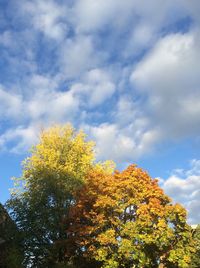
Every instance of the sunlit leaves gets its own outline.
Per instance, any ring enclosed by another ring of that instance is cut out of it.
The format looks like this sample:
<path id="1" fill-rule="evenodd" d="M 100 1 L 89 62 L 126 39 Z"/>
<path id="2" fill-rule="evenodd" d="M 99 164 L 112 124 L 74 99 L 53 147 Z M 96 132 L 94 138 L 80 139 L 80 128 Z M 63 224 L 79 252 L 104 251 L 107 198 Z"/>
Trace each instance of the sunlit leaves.
<path id="1" fill-rule="evenodd" d="M 190 227 L 186 223 L 186 213 L 184 208 L 178 204 L 173 205 L 169 197 L 165 195 L 163 191 L 158 185 L 157 181 L 150 178 L 148 174 L 134 165 L 130 165 L 126 170 L 121 173 L 117 171 L 113 174 L 107 173 L 100 170 L 91 170 L 87 178 L 87 183 L 81 191 L 77 193 L 78 199 L 77 206 L 73 208 L 73 226 L 76 226 L 76 235 L 79 239 L 80 245 L 84 245 L 85 249 L 84 254 L 102 262 L 103 267 L 132 267 L 134 264 L 137 267 L 152 267 L 161 262 L 166 265 L 173 265 L 179 267 L 188 267 L 190 260 L 190 254 L 193 246 Z"/>
<path id="2" fill-rule="evenodd" d="M 143 268 L 156 267 L 161 264 L 167 267 L 190 267 L 191 255 L 194 251 L 195 246 L 192 236 L 191 228 L 186 223 L 186 211 L 181 205 L 172 203 L 171 199 L 167 196 L 159 186 L 157 180 L 153 179 L 144 171 L 135 165 L 131 165 L 121 172 L 115 170 L 115 164 L 111 161 L 96 163 L 94 157 L 94 143 L 86 141 L 86 135 L 82 132 L 77 132 L 68 124 L 62 127 L 56 126 L 42 132 L 38 144 L 32 148 L 31 156 L 24 161 L 22 178 L 18 180 L 9 204 L 12 211 L 13 218 L 22 231 L 26 258 L 23 264 L 33 267 L 55 267 L 130 268 L 134 267 Z"/>
<path id="3" fill-rule="evenodd" d="M 53 127 L 42 132 L 38 144 L 32 148 L 31 155 L 23 163 L 23 171 L 22 178 L 20 178 L 21 184 L 17 185 L 9 202 L 9 206 L 12 210 L 12 215 L 19 227 L 23 231 L 24 237 L 24 249 L 26 253 L 25 265 L 36 267 L 48 267 L 58 262 L 63 263 L 70 259 L 64 254 L 65 242 L 68 236 L 66 232 L 66 226 L 63 224 L 68 216 L 70 206 L 73 206 L 75 202 L 73 192 L 79 188 L 84 184 L 85 176 L 92 167 L 94 160 L 94 143 L 86 141 L 86 136 L 82 131 L 77 132 L 69 125 L 63 127 L 59 126 Z"/>

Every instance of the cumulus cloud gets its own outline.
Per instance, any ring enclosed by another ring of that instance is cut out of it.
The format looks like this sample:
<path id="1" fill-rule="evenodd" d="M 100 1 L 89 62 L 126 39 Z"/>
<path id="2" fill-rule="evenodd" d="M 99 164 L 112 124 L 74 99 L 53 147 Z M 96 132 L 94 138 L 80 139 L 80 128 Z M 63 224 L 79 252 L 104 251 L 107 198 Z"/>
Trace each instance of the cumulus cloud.
<path id="1" fill-rule="evenodd" d="M 27 102 L 26 103 L 27 111 L 29 115 L 33 119 L 46 122 L 51 123 L 67 121 L 67 120 L 72 119 L 75 113 L 78 108 L 78 100 L 74 98 L 73 94 L 69 91 L 65 91 L 67 92 L 48 92 L 48 96 L 45 91 L 44 94 L 37 95 Z"/>
<path id="2" fill-rule="evenodd" d="M 79 101 L 68 88 L 61 91 L 59 90 L 60 82 L 61 81 L 59 76 L 44 76 L 35 74 L 31 77 L 29 87 L 32 94 L 27 94 L 26 98 L 24 101 L 29 118 L 34 121 L 38 121 L 42 122 L 43 121 L 49 124 L 51 123 L 67 121 L 72 120 L 79 106 Z"/>
<path id="3" fill-rule="evenodd" d="M 72 79 L 77 78 L 82 75 L 86 72 L 91 69 L 96 68 L 103 62 L 106 56 L 106 53 L 101 52 L 97 50 L 96 50 L 93 38 L 91 36 L 79 35 L 78 35 L 74 38 L 70 38 L 66 39 L 63 43 L 59 52 L 60 72 L 66 77 L 64 78 Z"/>
<path id="4" fill-rule="evenodd" d="M 153 0 L 147 3 L 145 0 L 127 0 L 123 2 L 119 0 L 103 0 L 99 1 L 85 0 L 86 1 L 77 0 L 74 9 L 74 13 L 76 17 L 76 26 L 78 31 L 83 32 L 91 32 L 100 30 L 104 27 L 111 27 L 115 29 L 120 30 L 124 29 L 127 25 L 131 23 L 129 26 L 134 27 L 137 22 L 143 20 L 145 23 L 153 25 L 156 29 L 162 27 L 162 23 L 167 24 L 167 19 L 170 15 L 171 11 L 175 9 L 180 10 L 184 9 L 180 5 L 179 1 L 173 1 L 171 0 L 164 3 L 160 0 Z M 177 17 L 181 16 L 184 14 L 179 15 L 177 11 Z M 171 17 L 171 22 L 173 21 L 173 17 Z M 156 11 L 159 10 L 159 13 Z"/>
<path id="5" fill-rule="evenodd" d="M 57 40 L 62 40 L 68 32 L 68 28 L 66 23 L 64 19 L 66 15 L 66 10 L 65 6 L 58 5 L 56 1 L 50 0 L 46 1 L 36 0 L 34 1 L 24 1 L 23 6 L 22 4 L 23 11 L 29 15 L 32 21 L 33 25 L 35 29 L 40 31 L 45 35 L 50 38 Z"/>
<path id="6" fill-rule="evenodd" d="M 16 88 L 16 94 L 14 89 L 9 90 L 1 86 L 0 89 L 0 119 L 12 122 L 12 126 L 3 133 L 0 137 L 0 143 L 2 148 L 7 148 L 13 152 L 24 152 L 31 144 L 31 140 L 34 144 L 35 139 L 34 136 L 39 130 L 38 126 L 42 126 L 45 127 L 55 123 L 63 123 L 69 121 L 73 121 L 79 112 L 79 98 L 75 97 L 73 91 L 69 89 L 63 90 L 62 91 L 58 90 L 60 79 L 59 77 L 41 76 L 43 75 L 34 74 L 30 79 L 25 92 L 20 92 L 20 90 Z"/>
<path id="7" fill-rule="evenodd" d="M 199 85 L 200 83 L 200 61 L 199 44 L 200 44 L 197 32 L 191 32 L 186 34 L 176 33 L 178 34 L 172 34 L 160 39 L 153 49 L 144 58 L 135 68 L 131 76 L 131 81 L 137 88 L 141 94 L 145 94 L 147 97 L 146 105 L 147 109 L 151 113 L 153 121 L 160 125 L 168 136 L 172 138 L 195 134 L 199 131 L 200 121 L 200 109 L 199 111 L 200 95 Z"/>
<path id="8" fill-rule="evenodd" d="M 97 158 L 103 160 L 107 159 L 111 159 L 115 161 L 119 164 L 119 163 L 123 164 L 135 161 L 137 158 L 151 150 L 156 141 L 159 137 L 159 132 L 156 130 L 147 130 L 145 131 L 142 127 L 143 123 L 142 119 L 135 123 L 125 126 L 127 127 L 121 128 L 118 124 L 114 124 L 105 123 L 98 126 L 83 125 L 83 127 L 87 132 L 91 138 L 92 138 L 96 141 L 97 151 Z"/>
<path id="9" fill-rule="evenodd" d="M 122 94 L 118 101 L 116 107 L 115 111 L 113 112 L 113 116 L 120 126 L 124 126 L 133 122 L 141 122 L 143 123 L 139 125 L 142 127 L 147 127 L 148 123 L 147 119 L 145 118 L 143 113 L 141 109 L 140 108 L 140 104 L 136 101 L 133 100 L 130 95 Z"/>
<path id="10" fill-rule="evenodd" d="M 34 124 L 33 124 L 26 127 L 24 126 L 19 126 L 16 128 L 11 128 L 1 135 L 0 136 L 0 147 L 1 151 L 6 150 L 8 150 L 13 153 L 24 153 L 25 150 L 29 150 L 33 144 L 35 144 L 38 139 L 39 135 L 38 137 L 39 130 L 41 130 L 42 124 L 41 126 Z M 15 143 L 15 146 L 13 146 L 13 143 Z"/>
<path id="11" fill-rule="evenodd" d="M 5 28 L 0 35 L 0 47 L 3 51 L 4 72 L 0 90 L 1 118 L 4 117 L 15 120 L 15 128 L 25 129 L 36 124 L 58 122 L 72 121 L 76 126 L 85 125 L 96 140 L 102 157 L 104 153 L 119 161 L 126 161 L 140 157 L 148 152 L 164 138 L 193 135 L 199 131 L 199 75 L 198 30 L 193 26 L 185 33 L 179 32 L 178 28 L 173 28 L 179 33 L 169 30 L 178 20 L 190 16 L 198 25 L 198 17 L 196 12 L 198 5 L 197 1 L 193 4 L 178 0 L 170 1 L 153 0 L 148 3 L 144 0 L 105 0 L 97 1 L 87 0 L 83 1 L 79 0 L 74 1 L 38 0 L 30 1 L 24 0 L 9 7 L 13 27 Z M 113 151 L 108 149 L 112 139 L 115 145 Z M 134 88 L 130 88 L 130 74 Z M 5 130 L 13 129 L 12 123 Z M 20 124 L 16 119 L 20 117 Z"/>
<path id="12" fill-rule="evenodd" d="M 10 152 L 17 153 L 24 153 L 28 149 L 36 142 L 40 132 L 43 127 L 47 127 L 52 124 L 59 123 L 65 123 L 74 119 L 78 110 L 79 101 L 75 99 L 72 93 L 67 91 L 68 92 L 54 92 L 46 94 L 40 94 L 39 99 L 38 97 L 34 97 L 31 99 L 18 102 L 18 99 L 8 96 L 9 105 L 4 103 L 4 106 L 7 105 L 6 110 L 6 114 L 3 114 L 4 118 L 11 118 L 13 119 L 16 115 L 17 121 L 20 113 L 22 125 L 18 125 L 14 127 L 10 127 L 7 131 L 0 135 L 0 143 L 1 149 L 9 150 Z M 0 93 L 0 102 L 1 100 L 1 91 Z"/>
<path id="13" fill-rule="evenodd" d="M 172 197 L 175 202 L 179 202 L 183 204 L 188 211 L 188 220 L 190 224 L 199 224 L 200 222 L 200 216 L 199 212 L 200 202 L 200 160 L 194 159 L 193 159 L 190 164 L 190 169 L 186 170 L 182 169 L 174 170 L 171 175 L 170 177 L 163 181 L 162 186 L 167 194 Z"/>
<path id="14" fill-rule="evenodd" d="M 91 108 L 95 108 L 94 107 L 102 104 L 107 100 L 112 97 L 112 96 L 115 92 L 115 85 L 113 81 L 112 82 L 112 77 L 105 71 L 101 69 L 93 69 L 91 70 L 85 74 L 80 83 L 74 84 L 71 89 L 75 96 L 79 97 L 77 98 L 82 98 L 83 104 L 87 105 Z"/>
<path id="15" fill-rule="evenodd" d="M 74 8 L 74 12 L 77 18 L 76 22 L 77 32 L 91 32 L 100 30 L 104 27 L 107 27 L 111 25 L 117 27 L 124 26 L 125 22 L 127 22 L 131 15 L 132 9 L 133 11 L 134 1 L 127 0 L 124 4 L 120 1 L 108 0 L 97 1 L 87 0 L 83 2 L 81 0 L 76 2 L 76 4 Z M 118 20 L 115 19 L 118 18 Z"/>

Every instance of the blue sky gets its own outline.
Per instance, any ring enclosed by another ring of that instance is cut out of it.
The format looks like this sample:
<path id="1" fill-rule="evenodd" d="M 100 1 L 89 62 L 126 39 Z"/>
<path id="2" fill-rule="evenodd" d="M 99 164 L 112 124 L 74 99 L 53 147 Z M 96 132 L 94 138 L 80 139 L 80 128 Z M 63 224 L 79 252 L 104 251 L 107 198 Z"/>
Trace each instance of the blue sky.
<path id="1" fill-rule="evenodd" d="M 169 0 L 165 1 L 157 0 L 146 1 L 142 0 L 77 0 L 73 1 L 49 0 L 9 0 L 0 2 L 0 163 L 1 167 L 0 200 L 3 204 L 9 197 L 9 188 L 13 187 L 10 177 L 21 175 L 21 161 L 27 156 L 28 148 L 36 142 L 41 128 L 57 123 L 71 122 L 75 127 L 84 129 L 90 138 L 95 140 L 97 145 L 97 158 L 101 160 L 112 159 L 117 162 L 119 170 L 131 163 L 136 163 L 149 172 L 151 176 L 160 178 L 160 183 L 167 193 L 177 202 L 181 202 L 188 210 L 190 223 L 200 223 L 199 209 L 200 205 L 200 74 L 200 2 L 196 0 Z"/>

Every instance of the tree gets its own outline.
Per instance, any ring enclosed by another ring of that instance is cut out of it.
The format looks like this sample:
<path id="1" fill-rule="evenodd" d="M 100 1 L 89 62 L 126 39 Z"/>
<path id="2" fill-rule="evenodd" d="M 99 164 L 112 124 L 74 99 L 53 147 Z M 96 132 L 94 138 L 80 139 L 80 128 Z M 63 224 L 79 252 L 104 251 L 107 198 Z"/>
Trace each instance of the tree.
<path id="1" fill-rule="evenodd" d="M 193 231 L 194 237 L 195 243 L 196 241 L 195 248 L 196 246 L 196 251 L 192 256 L 191 268 L 199 268 L 200 266 L 200 223 Z"/>
<path id="2" fill-rule="evenodd" d="M 16 184 L 13 190 L 12 196 L 7 205 L 20 233 L 25 257 L 23 263 L 25 267 L 37 267 L 100 268 L 129 268 L 136 267 L 140 268 L 151 267 L 189 267 L 191 253 L 194 249 L 191 229 L 186 222 L 186 211 L 178 204 L 173 204 L 169 198 L 158 185 L 157 181 L 150 178 L 148 174 L 134 165 L 129 166 L 124 172 L 115 171 L 112 162 L 94 163 L 94 142 L 88 142 L 84 133 L 75 131 L 70 125 L 62 127 L 58 126 L 42 131 L 38 145 L 33 147 L 31 155 L 23 163 L 23 170 L 22 177 L 14 180 Z"/>
<path id="3" fill-rule="evenodd" d="M 19 230 L 18 230 L 16 225 L 15 224 L 9 216 L 5 208 L 0 203 L 0 267 L 9 268 L 18 268 L 22 267 L 23 256 L 23 252 L 21 251 L 20 238 Z"/>
<path id="4" fill-rule="evenodd" d="M 76 206 L 72 207 L 70 212 L 71 220 L 71 244 L 79 245 L 79 251 L 84 256 L 90 259 L 94 258 L 101 264 L 100 267 L 110 268 L 135 267 L 189 267 L 191 252 L 193 252 L 193 244 L 191 228 L 186 224 L 186 211 L 181 205 L 177 204 L 173 205 L 170 198 L 164 194 L 163 190 L 158 185 L 157 181 L 150 178 L 148 174 L 134 165 L 130 165 L 124 172 L 116 172 L 113 174 L 109 174 L 101 170 L 94 169 L 90 171 L 84 188 L 77 192 L 77 202 Z"/>
<path id="5" fill-rule="evenodd" d="M 12 196 L 7 205 L 11 211 L 11 215 L 23 235 L 23 243 L 25 254 L 25 258 L 24 263 L 25 267 L 66 267 L 67 263 L 70 263 L 70 256 L 65 253 L 66 242 L 68 238 L 68 233 L 63 223 L 68 216 L 69 208 L 75 204 L 73 193 L 83 185 L 85 176 L 92 167 L 94 160 L 94 143 L 86 141 L 86 136 L 82 131 L 77 132 L 69 125 L 63 127 L 57 126 L 44 131 L 41 134 L 39 143 L 32 148 L 31 156 L 26 159 L 23 163 L 23 173 L 21 178 L 15 180 L 16 185 L 13 191 Z"/>

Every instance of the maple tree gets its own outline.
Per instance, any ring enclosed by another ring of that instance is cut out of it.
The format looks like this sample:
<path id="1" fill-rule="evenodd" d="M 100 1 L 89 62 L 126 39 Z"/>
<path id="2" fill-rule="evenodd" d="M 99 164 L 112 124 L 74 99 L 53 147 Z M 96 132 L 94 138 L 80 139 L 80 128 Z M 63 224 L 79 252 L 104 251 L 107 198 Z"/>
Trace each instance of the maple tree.
<path id="1" fill-rule="evenodd" d="M 100 262 L 102 267 L 110 268 L 127 267 L 168 267 L 189 267 L 191 251 L 193 252 L 193 243 L 191 230 L 186 221 L 186 211 L 180 204 L 172 204 L 170 199 L 158 185 L 157 180 L 151 179 L 149 175 L 141 169 L 132 164 L 125 171 L 112 174 L 94 169 L 90 171 L 84 188 L 77 192 L 79 199 L 76 206 L 72 208 L 70 213 L 72 225 L 71 230 L 71 244 L 75 243 L 79 245 L 80 252 L 86 257 L 91 259 L 93 258 Z"/>

